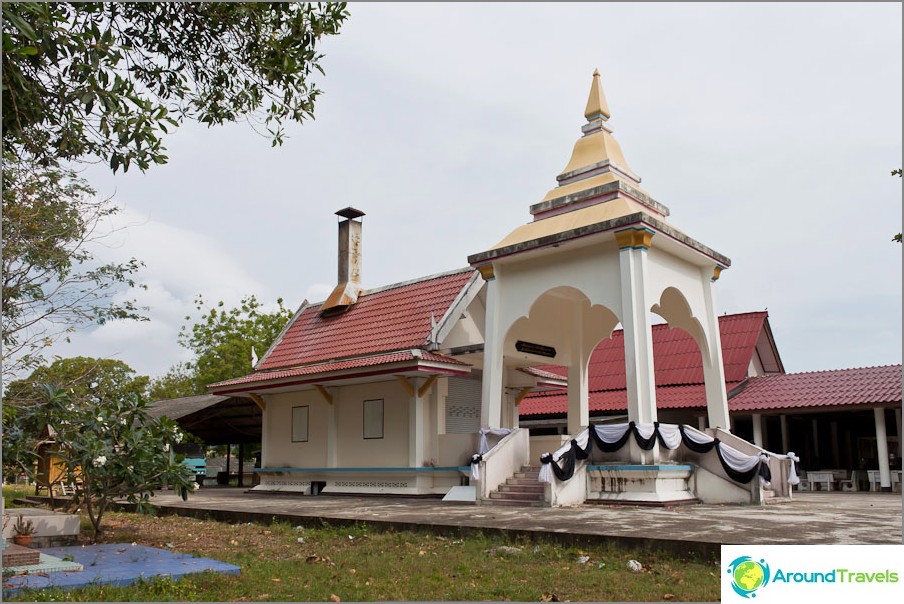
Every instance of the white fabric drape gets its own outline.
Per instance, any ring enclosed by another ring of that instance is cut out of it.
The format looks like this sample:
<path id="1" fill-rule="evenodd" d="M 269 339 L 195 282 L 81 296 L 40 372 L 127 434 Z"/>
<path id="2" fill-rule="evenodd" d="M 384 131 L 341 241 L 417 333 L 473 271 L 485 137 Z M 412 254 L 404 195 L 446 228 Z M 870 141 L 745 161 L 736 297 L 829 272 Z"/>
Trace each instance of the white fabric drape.
<path id="1" fill-rule="evenodd" d="M 796 469 L 796 465 L 801 459 L 793 452 L 788 452 L 786 455 L 787 458 L 791 460 L 790 468 L 789 472 L 788 481 L 789 485 L 797 485 L 801 482 Z"/>
<path id="2" fill-rule="evenodd" d="M 690 440 L 695 443 L 700 444 L 706 444 L 711 443 L 715 440 L 713 437 L 697 430 L 689 427 L 685 425 L 684 435 Z"/>
<path id="3" fill-rule="evenodd" d="M 761 459 L 761 455 L 747 455 L 730 446 L 720 442 L 719 445 L 719 451 L 728 466 L 732 469 L 739 472 L 745 472 L 751 470 L 758 464 Z"/>
<path id="4" fill-rule="evenodd" d="M 549 463 L 543 463 L 539 474 L 538 481 L 552 484 L 553 480 L 553 473 Z"/>
<path id="5" fill-rule="evenodd" d="M 579 435 L 573 438 L 581 449 L 586 449 L 589 439 L 589 429 L 584 429 Z"/>
<path id="6" fill-rule="evenodd" d="M 622 424 L 609 424 L 593 426 L 597 434 L 603 442 L 610 443 L 616 442 L 621 439 L 629 428 L 629 424 L 626 423 Z"/>
<path id="7" fill-rule="evenodd" d="M 498 428 L 494 429 L 479 429 L 479 454 L 486 454 L 490 449 L 488 444 L 487 435 L 490 434 L 496 436 L 505 436 L 511 433 L 513 430 L 509 428 Z"/>
<path id="8" fill-rule="evenodd" d="M 639 435 L 644 439 L 649 439 L 654 435 L 656 427 L 654 424 L 650 423 L 651 424 L 636 424 L 636 428 Z"/>
<path id="9" fill-rule="evenodd" d="M 480 479 L 479 462 L 471 462 L 471 480 L 475 481 L 479 481 Z"/>
<path id="10" fill-rule="evenodd" d="M 681 442 L 681 434 L 678 425 L 674 424 L 659 424 L 659 432 L 667 448 L 671 450 L 677 449 Z"/>

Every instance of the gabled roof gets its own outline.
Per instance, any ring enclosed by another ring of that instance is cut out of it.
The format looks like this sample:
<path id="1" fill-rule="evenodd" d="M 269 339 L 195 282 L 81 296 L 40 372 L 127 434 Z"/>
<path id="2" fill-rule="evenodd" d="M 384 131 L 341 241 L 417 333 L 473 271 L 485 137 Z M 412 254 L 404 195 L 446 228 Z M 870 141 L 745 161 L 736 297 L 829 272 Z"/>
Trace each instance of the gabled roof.
<path id="1" fill-rule="evenodd" d="M 258 371 L 268 371 L 345 358 L 422 347 L 426 345 L 433 326 L 431 318 L 438 322 L 476 271 L 469 268 L 398 285 L 362 292 L 356 304 L 343 314 L 328 316 L 320 315 L 320 304 L 308 306 L 295 319 L 273 348 L 257 367 Z"/>
<path id="2" fill-rule="evenodd" d="M 673 408 L 705 406 L 705 398 L 702 356 L 698 345 L 688 332 L 661 324 L 652 327 L 657 404 L 659 408 Z M 626 408 L 625 391 L 626 387 L 624 341 L 623 332 L 619 329 L 595 348 L 588 367 L 588 382 L 590 411 L 608 411 Z M 726 382 L 728 390 L 748 377 L 747 372 L 762 333 L 768 330 L 768 313 L 762 311 L 720 316 L 719 323 Z M 567 408 L 567 395 L 563 393 L 536 393 L 528 396 L 519 407 L 520 415 L 564 413 Z M 543 369 L 565 376 L 567 371 L 562 367 L 550 366 Z"/>
<path id="3" fill-rule="evenodd" d="M 461 362 L 427 351 L 433 329 L 477 273 L 474 269 L 464 268 L 407 282 L 361 292 L 357 302 L 342 314 L 321 314 L 321 304 L 303 305 L 255 369 L 254 373 L 211 385 L 210 389 L 219 393 L 240 392 L 243 386 L 278 381 L 281 386 L 299 383 L 297 378 L 317 376 L 385 365 L 423 371 L 435 370 L 439 373 L 467 373 L 470 368 Z"/>
<path id="4" fill-rule="evenodd" d="M 902 365 L 893 365 L 754 377 L 750 378 L 745 388 L 729 400 L 729 411 L 757 411 L 803 409 L 858 405 L 875 405 L 902 404 Z"/>

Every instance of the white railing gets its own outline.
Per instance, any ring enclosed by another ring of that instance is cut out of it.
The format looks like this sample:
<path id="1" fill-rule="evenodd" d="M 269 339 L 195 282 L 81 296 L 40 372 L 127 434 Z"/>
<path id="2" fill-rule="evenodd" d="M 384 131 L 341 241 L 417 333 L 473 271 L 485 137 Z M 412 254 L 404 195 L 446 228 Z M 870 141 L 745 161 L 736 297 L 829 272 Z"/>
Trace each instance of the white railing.
<path id="1" fill-rule="evenodd" d="M 482 455 L 482 459 L 479 463 L 479 478 L 477 486 L 478 500 L 489 499 L 491 493 L 495 490 L 516 472 L 529 463 L 529 429 L 515 428 L 511 433 L 505 436 L 494 446 L 488 451 Z"/>
<path id="2" fill-rule="evenodd" d="M 713 437 L 743 453 L 751 455 L 764 454 L 768 457 L 768 465 L 771 475 L 770 487 L 775 497 L 791 497 L 791 486 L 788 482 L 792 462 L 787 456 L 774 453 L 761 448 L 735 435 L 720 428 L 707 430 Z M 752 492 L 756 497 L 755 502 L 762 502 L 764 498 L 763 488 L 756 478 L 751 484 Z"/>

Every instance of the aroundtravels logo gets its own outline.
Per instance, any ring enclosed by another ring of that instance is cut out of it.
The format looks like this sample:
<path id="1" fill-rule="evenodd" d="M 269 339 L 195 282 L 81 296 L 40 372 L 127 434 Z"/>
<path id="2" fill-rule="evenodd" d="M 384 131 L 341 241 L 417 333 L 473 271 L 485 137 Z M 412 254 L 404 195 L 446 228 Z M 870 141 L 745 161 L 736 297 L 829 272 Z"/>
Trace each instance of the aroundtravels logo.
<path id="1" fill-rule="evenodd" d="M 731 577 L 731 584 L 734 591 L 739 595 L 745 598 L 755 598 L 757 590 L 767 585 L 770 579 L 770 567 L 764 560 L 756 561 L 749 556 L 740 556 L 732 561 L 727 568 L 727 572 Z"/>

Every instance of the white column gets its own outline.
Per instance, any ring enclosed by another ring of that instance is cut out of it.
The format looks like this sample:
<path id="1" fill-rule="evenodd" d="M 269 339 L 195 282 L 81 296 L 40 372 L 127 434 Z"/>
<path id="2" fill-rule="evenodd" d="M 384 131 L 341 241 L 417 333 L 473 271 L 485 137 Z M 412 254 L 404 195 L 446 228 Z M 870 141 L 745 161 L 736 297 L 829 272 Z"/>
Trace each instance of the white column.
<path id="1" fill-rule="evenodd" d="M 626 247 L 619 252 L 622 302 L 622 321 L 625 350 L 628 419 L 637 423 L 651 423 L 657 420 L 655 379 L 653 367 L 653 355 L 651 325 L 646 288 L 646 278 L 647 250 L 641 247 Z M 642 452 L 631 439 L 631 460 L 642 463 L 656 463 L 658 459 L 658 443 L 651 452 Z"/>
<path id="2" fill-rule="evenodd" d="M 762 415 L 760 414 L 752 414 L 753 434 L 753 440 L 755 445 L 764 449 Z"/>
<path id="3" fill-rule="evenodd" d="M 780 415 L 781 435 L 782 449 L 781 453 L 786 453 L 790 451 L 789 433 L 787 416 L 785 414 Z"/>
<path id="4" fill-rule="evenodd" d="M 880 484 L 883 489 L 891 487 L 891 480 L 886 429 L 885 412 L 884 408 L 876 408 L 874 411 L 879 469 Z"/>
<path id="5" fill-rule="evenodd" d="M 262 410 L 261 426 L 262 430 L 262 437 L 260 458 L 260 467 L 264 468 L 268 467 L 268 441 L 270 441 L 269 435 L 269 414 L 266 410 Z"/>
<path id="6" fill-rule="evenodd" d="M 904 437 L 902 437 L 902 411 L 899 407 L 894 410 L 895 416 L 896 431 L 898 438 L 898 454 L 899 458 L 904 458 Z"/>
<path id="7" fill-rule="evenodd" d="M 413 393 L 409 399 L 409 467 L 422 467 L 424 460 L 424 446 L 425 442 L 424 431 L 425 416 L 424 405 L 424 399 L 419 394 L 419 389 L 425 380 L 421 379 L 411 379 L 411 383 L 413 387 Z"/>
<path id="8" fill-rule="evenodd" d="M 706 428 L 706 416 L 698 416 L 698 429 L 703 432 Z"/>
<path id="9" fill-rule="evenodd" d="M 715 279 L 704 270 L 701 275 L 705 306 L 706 317 L 700 322 L 705 323 L 708 349 L 707 357 L 703 363 L 705 388 L 706 393 L 709 424 L 712 428 L 719 427 L 730 431 L 731 427 L 728 405 L 728 399 L 725 384 L 725 377 L 722 354 L 721 341 L 717 311 L 715 305 Z"/>
<path id="10" fill-rule="evenodd" d="M 336 388 L 331 391 L 332 402 L 327 404 L 327 467 L 338 467 L 338 427 L 337 408 L 339 404 L 339 397 L 340 389 Z"/>
<path id="11" fill-rule="evenodd" d="M 585 427 L 589 425 L 589 413 L 588 380 L 584 350 L 584 337 L 582 321 L 582 310 L 580 304 L 575 304 L 572 310 L 570 363 L 568 370 L 568 384 L 567 388 L 568 406 L 567 416 L 569 435 L 576 435 Z"/>
<path id="12" fill-rule="evenodd" d="M 498 282 L 492 276 L 487 279 L 487 299 L 482 386 L 481 428 L 500 428 L 503 388 L 504 360 L 503 362 L 504 328 L 500 325 L 501 309 L 501 299 Z"/>

